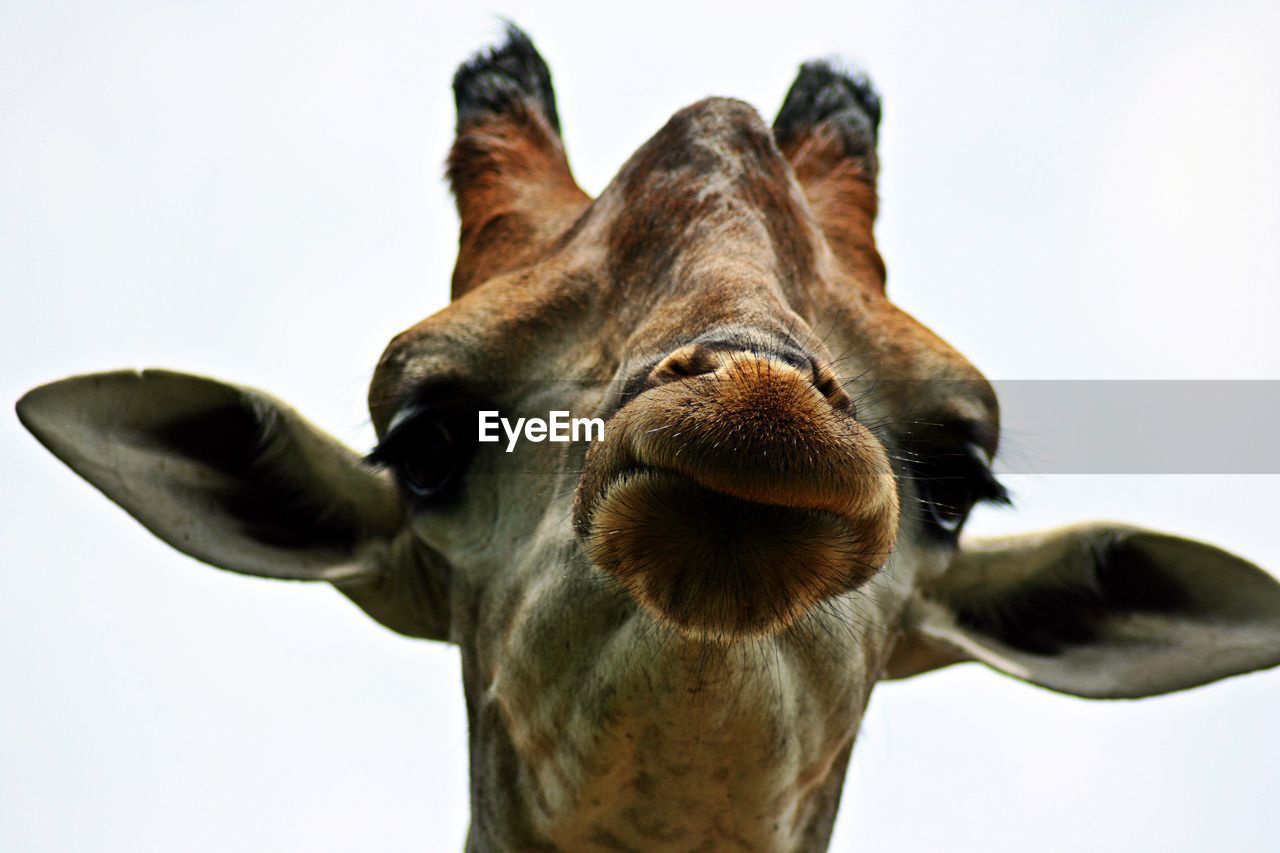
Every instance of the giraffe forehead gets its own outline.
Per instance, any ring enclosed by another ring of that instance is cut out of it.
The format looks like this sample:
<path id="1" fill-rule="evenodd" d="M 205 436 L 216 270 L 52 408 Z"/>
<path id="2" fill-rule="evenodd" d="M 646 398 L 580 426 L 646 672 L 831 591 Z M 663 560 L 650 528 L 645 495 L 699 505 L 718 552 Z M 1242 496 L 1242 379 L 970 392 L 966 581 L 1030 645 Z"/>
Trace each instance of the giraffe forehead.
<path id="1" fill-rule="evenodd" d="M 962 356 L 835 261 L 792 168 L 776 144 L 773 132 L 751 106 L 731 98 L 709 98 L 679 111 L 625 163 L 611 183 L 542 260 L 490 280 L 393 340 L 380 364 L 369 399 L 379 424 L 420 385 L 443 376 L 503 382 L 523 373 L 582 369 L 583 359 L 560 357 L 589 351 L 601 379 L 650 350 L 673 348 L 717 326 L 734 326 L 806 339 L 844 339 L 838 354 L 843 367 L 913 379 L 912 406 L 954 403 L 953 382 L 918 383 L 923 377 L 982 378 Z"/>
<path id="2" fill-rule="evenodd" d="M 494 278 L 393 339 L 379 367 L 371 400 L 395 399 L 419 372 L 438 369 L 438 362 L 480 361 L 457 365 L 464 373 L 496 369 L 510 360 L 526 364 L 528 351 L 560 338 L 549 329 L 571 327 L 587 313 L 602 320 L 564 342 L 582 343 L 583 338 L 628 337 L 635 328 L 662 311 L 663 296 L 677 295 L 683 316 L 708 318 L 727 310 L 740 319 L 775 312 L 780 301 L 776 284 L 781 272 L 789 282 L 812 276 L 815 234 L 791 170 L 774 143 L 772 132 L 754 109 L 740 101 L 714 97 L 681 110 L 627 161 L 612 183 L 562 239 L 558 249 L 532 265 Z"/>
<path id="3" fill-rule="evenodd" d="M 711 98 L 677 112 L 663 128 L 630 158 L 597 204 L 607 236 L 607 262 L 613 278 L 624 285 L 668 276 L 673 266 L 696 267 L 747 261 L 791 278 L 813 274 L 817 233 L 793 172 L 776 145 L 772 131 L 751 106 L 733 99 Z"/>

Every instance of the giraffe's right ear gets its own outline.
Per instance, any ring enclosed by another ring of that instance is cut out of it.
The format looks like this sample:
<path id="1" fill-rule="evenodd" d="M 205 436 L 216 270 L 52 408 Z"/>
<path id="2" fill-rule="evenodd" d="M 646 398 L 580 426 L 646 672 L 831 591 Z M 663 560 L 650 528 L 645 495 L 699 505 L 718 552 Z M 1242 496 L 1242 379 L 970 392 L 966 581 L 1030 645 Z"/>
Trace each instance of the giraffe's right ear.
<path id="1" fill-rule="evenodd" d="M 1280 582 L 1246 560 L 1210 545 L 1172 535 L 1111 523 L 1090 523 L 1041 533 L 964 541 L 947 573 L 923 587 L 906 611 L 902 637 L 886 667 L 888 677 L 903 677 L 973 659 L 1004 673 L 1053 690 L 1089 698 L 1136 698 L 1186 689 L 1230 676 L 1280 665 Z"/>
<path id="2" fill-rule="evenodd" d="M 413 636 L 442 639 L 448 634 L 448 570 L 442 558 L 420 545 L 408 531 L 399 495 L 387 474 L 366 468 L 358 456 L 277 400 L 255 390 L 181 373 L 149 369 L 78 376 L 33 389 L 16 404 L 19 419 L 50 451 L 165 542 L 196 559 L 234 572 L 281 579 L 331 581 L 384 626 Z"/>

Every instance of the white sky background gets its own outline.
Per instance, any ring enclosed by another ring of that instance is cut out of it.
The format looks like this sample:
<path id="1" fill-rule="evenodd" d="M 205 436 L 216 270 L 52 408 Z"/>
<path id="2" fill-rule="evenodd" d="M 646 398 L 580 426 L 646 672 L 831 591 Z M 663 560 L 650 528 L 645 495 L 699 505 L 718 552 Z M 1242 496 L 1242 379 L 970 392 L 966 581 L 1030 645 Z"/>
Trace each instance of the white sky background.
<path id="1" fill-rule="evenodd" d="M 449 79 L 456 63 L 497 34 L 497 13 L 526 26 L 553 68 L 571 161 L 584 188 L 598 193 L 621 162 L 678 108 L 710 93 L 744 97 L 771 118 L 802 59 L 836 52 L 865 64 L 885 95 L 881 236 L 893 298 L 961 348 L 992 378 L 1280 378 L 1280 52 L 1280 12 L 1268 3 L 926 3 L 875 9 L 853 2 L 701 5 L 688 2 L 560 6 L 519 2 L 467 11 L 420 2 L 0 2 L 0 399 L 65 374 L 130 366 L 170 366 L 271 390 L 361 450 L 373 441 L 362 398 L 373 364 L 390 335 L 445 304 L 457 224 L 441 175 L 453 120 Z M 466 826 L 466 726 L 456 651 L 398 637 L 375 625 L 331 589 L 220 574 L 168 549 L 63 467 L 7 416 L 0 419 L 0 685 L 0 848 L 7 851 L 460 850 Z M 1134 703 L 1095 703 L 1056 696 L 969 665 L 878 688 L 855 755 L 833 849 L 875 851 L 1280 850 L 1280 672 L 1248 676 L 1177 696 Z M 1274 494 L 1280 478 L 1145 478 L 1013 477 L 1018 512 L 980 511 L 970 531 L 1017 531 L 1091 517 L 1114 517 L 1216 541 L 1276 571 L 1280 565 Z"/>

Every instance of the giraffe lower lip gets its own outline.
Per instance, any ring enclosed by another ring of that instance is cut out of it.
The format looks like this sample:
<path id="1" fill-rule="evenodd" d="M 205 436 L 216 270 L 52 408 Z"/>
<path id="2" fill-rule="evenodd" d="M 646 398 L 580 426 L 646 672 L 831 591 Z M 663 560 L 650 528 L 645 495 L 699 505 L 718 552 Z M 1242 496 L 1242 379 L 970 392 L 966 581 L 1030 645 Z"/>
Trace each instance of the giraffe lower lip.
<path id="1" fill-rule="evenodd" d="M 729 476 L 708 476 L 706 472 L 675 467 L 639 463 L 628 468 L 618 475 L 610 486 L 624 483 L 632 478 L 648 474 L 668 477 L 679 480 L 686 480 L 709 493 L 722 496 L 726 499 L 739 501 L 750 505 L 781 510 L 803 510 L 826 513 L 838 516 L 843 515 L 836 506 L 826 506 L 814 500 L 797 499 L 796 494 L 803 494 L 803 490 L 790 490 L 786 493 L 775 493 L 768 499 L 760 499 L 756 493 L 738 488 Z"/>
<path id="2" fill-rule="evenodd" d="M 878 569 L 884 555 L 869 555 L 865 539 L 847 519 L 831 511 L 755 502 L 710 488 L 677 471 L 635 466 L 616 477 L 596 504 L 586 545 L 596 565 L 619 580 L 646 611 L 684 633 L 702 638 L 726 638 L 767 633 L 790 625 L 821 600 L 856 587 Z"/>

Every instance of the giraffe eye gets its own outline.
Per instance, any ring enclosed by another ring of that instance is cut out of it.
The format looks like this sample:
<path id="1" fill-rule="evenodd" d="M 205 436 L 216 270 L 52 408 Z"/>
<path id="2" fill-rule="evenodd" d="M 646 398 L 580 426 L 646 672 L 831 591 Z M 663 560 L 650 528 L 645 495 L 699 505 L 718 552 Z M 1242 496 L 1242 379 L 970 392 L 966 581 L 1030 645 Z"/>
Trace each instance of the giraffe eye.
<path id="1" fill-rule="evenodd" d="M 443 395 L 434 394 L 424 397 L 424 401 L 403 411 L 393 418 L 386 434 L 366 460 L 372 464 L 391 468 L 405 492 L 416 505 L 434 508 L 457 496 L 463 475 L 475 449 L 475 424 L 477 406 L 466 399 L 453 394 Z"/>
<path id="2" fill-rule="evenodd" d="M 949 538 L 955 537 L 975 504 L 981 502 L 1008 504 L 1010 500 L 1007 490 L 996 479 L 987 461 L 985 452 L 975 443 L 970 442 L 962 445 L 925 452 L 912 459 L 910 466 L 917 495 L 921 505 L 921 514 L 926 525 L 939 535 Z"/>
<path id="3" fill-rule="evenodd" d="M 421 498 L 431 498 L 441 493 L 448 486 L 458 468 L 455 440 L 447 425 L 439 418 L 425 417 L 420 419 L 426 423 L 415 424 L 411 435 L 405 438 L 403 451 L 398 461 L 397 470 L 409 491 Z"/>

